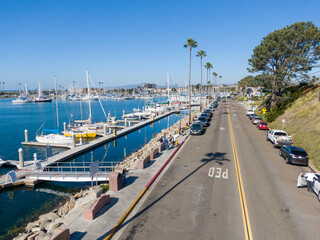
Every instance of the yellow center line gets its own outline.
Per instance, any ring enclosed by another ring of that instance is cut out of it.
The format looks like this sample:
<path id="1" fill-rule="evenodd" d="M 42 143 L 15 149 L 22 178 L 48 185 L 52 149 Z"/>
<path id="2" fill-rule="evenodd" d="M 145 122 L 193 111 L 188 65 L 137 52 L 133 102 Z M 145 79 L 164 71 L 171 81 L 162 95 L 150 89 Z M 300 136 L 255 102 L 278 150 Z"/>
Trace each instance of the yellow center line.
<path id="1" fill-rule="evenodd" d="M 241 205 L 244 228 L 246 240 L 253 240 L 252 236 L 251 229 L 248 212 L 247 209 L 245 196 L 242 181 L 239 163 L 234 138 L 231 121 L 229 107 L 228 103 L 227 105 L 228 119 L 229 124 L 230 136 L 232 144 L 234 158 L 236 171 L 239 194 Z"/>

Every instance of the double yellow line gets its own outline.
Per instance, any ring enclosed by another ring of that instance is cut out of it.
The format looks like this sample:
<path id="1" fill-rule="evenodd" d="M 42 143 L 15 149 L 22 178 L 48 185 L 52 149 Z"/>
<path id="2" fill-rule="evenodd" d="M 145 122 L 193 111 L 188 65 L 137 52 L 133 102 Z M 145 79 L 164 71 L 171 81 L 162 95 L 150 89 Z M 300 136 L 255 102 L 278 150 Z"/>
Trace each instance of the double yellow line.
<path id="1" fill-rule="evenodd" d="M 232 144 L 234 158 L 238 185 L 240 201 L 241 205 L 244 228 L 246 240 L 252 240 L 252 234 L 250 224 L 249 217 L 247 209 L 245 196 L 242 181 L 237 153 L 234 138 L 231 121 L 229 107 L 228 103 L 227 105 L 228 119 L 229 124 L 230 136 Z"/>

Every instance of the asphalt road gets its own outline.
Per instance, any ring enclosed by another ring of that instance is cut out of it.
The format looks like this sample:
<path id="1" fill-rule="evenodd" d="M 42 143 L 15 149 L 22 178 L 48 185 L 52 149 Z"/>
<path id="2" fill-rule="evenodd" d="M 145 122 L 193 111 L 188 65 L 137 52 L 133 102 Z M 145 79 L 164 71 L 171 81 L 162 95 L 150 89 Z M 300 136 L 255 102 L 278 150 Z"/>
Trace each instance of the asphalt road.
<path id="1" fill-rule="evenodd" d="M 179 152 L 164 174 L 153 187 L 148 195 L 135 214 L 130 215 L 126 220 L 120 230 L 122 234 L 119 239 L 246 239 L 246 233 L 244 225 L 244 217 L 239 196 L 239 183 L 237 179 L 236 168 L 229 128 L 227 104 L 220 102 L 218 109 L 214 112 L 214 116 L 204 135 L 200 136 L 191 136 Z M 241 175 L 243 190 L 253 239 L 320 239 L 320 230 L 317 219 L 320 215 L 320 204 L 314 194 L 309 193 L 303 188 L 296 188 L 296 180 L 301 170 L 307 168 L 291 165 L 286 165 L 284 160 L 278 154 L 279 149 L 274 149 L 270 143 L 266 141 L 265 132 L 259 131 L 250 122 L 245 115 L 245 110 L 237 103 L 228 99 L 228 103 Z"/>

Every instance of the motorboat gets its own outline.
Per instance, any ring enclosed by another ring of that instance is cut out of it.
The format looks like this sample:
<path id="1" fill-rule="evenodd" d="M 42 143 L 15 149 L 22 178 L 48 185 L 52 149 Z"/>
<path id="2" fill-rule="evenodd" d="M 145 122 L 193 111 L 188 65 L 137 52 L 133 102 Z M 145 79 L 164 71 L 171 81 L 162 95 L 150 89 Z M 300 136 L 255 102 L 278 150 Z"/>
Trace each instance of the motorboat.
<path id="1" fill-rule="evenodd" d="M 22 97 L 21 96 L 17 97 L 18 98 L 12 100 L 12 103 L 15 104 L 22 104 L 31 103 L 31 100 L 25 97 Z"/>

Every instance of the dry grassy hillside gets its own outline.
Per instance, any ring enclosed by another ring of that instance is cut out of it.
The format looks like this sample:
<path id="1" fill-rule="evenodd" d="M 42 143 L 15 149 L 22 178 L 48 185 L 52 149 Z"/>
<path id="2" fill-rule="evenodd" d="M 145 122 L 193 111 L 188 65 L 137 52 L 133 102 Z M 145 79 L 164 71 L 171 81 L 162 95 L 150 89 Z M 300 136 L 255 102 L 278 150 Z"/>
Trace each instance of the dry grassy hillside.
<path id="1" fill-rule="evenodd" d="M 300 147 L 304 148 L 307 152 L 311 161 L 310 160 L 310 165 L 315 167 L 316 169 L 320 170 L 320 111 L 319 92 L 319 88 L 311 91 L 306 94 L 295 101 L 292 106 L 287 109 L 284 114 L 279 117 L 272 123 L 269 124 L 272 129 L 282 129 L 282 119 L 286 120 L 284 129 L 287 133 L 293 137 L 294 145 Z"/>

